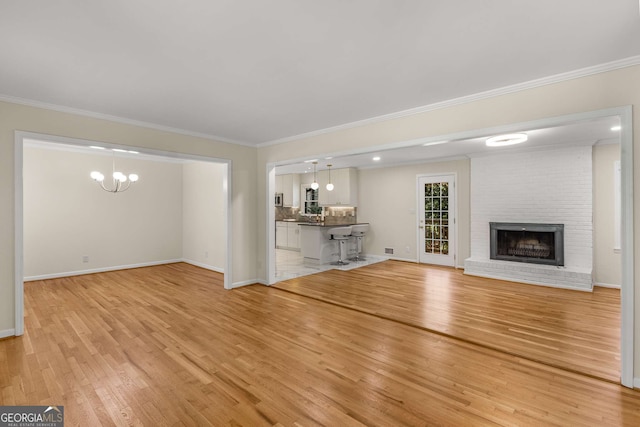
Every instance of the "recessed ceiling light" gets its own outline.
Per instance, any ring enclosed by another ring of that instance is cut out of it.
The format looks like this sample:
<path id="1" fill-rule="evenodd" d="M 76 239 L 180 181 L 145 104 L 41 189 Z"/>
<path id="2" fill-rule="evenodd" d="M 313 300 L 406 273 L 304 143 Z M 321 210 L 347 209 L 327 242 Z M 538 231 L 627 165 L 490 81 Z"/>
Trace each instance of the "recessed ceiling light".
<path id="1" fill-rule="evenodd" d="M 325 157 L 325 160 L 329 160 L 333 159 L 333 157 Z"/>
<path id="2" fill-rule="evenodd" d="M 305 160 L 304 163 L 310 163 L 315 162 L 318 160 L 316 159 L 312 159 L 310 160 Z"/>
<path id="3" fill-rule="evenodd" d="M 621 126 L 619 125 L 611 127 L 611 131 L 617 131 L 621 130 Z"/>
<path id="4" fill-rule="evenodd" d="M 128 150 L 127 152 L 133 154 L 139 154 L 139 152 L 137 151 Z"/>
<path id="5" fill-rule="evenodd" d="M 430 146 L 444 144 L 450 142 L 448 141 L 437 141 L 433 142 L 429 142 L 422 145 L 424 146 Z"/>
<path id="6" fill-rule="evenodd" d="M 127 150 L 115 148 L 113 149 L 112 150 L 112 151 L 117 152 L 127 152 Z"/>
<path id="7" fill-rule="evenodd" d="M 104 147 L 96 146 L 90 146 L 90 148 L 95 149 L 102 150 L 106 149 Z"/>
<path id="8" fill-rule="evenodd" d="M 515 134 L 509 134 L 496 136 L 486 139 L 486 145 L 492 147 L 498 147 L 518 144 L 527 141 L 528 137 L 525 133 L 517 133 Z"/>
<path id="9" fill-rule="evenodd" d="M 371 159 L 374 161 L 380 161 L 381 159 L 381 157 L 377 156 L 376 156 Z"/>

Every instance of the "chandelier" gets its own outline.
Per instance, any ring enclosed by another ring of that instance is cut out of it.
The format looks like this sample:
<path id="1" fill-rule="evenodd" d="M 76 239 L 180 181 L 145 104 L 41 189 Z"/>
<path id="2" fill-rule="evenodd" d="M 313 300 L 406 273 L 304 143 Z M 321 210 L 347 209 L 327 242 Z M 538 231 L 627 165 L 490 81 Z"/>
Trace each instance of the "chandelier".
<path id="1" fill-rule="evenodd" d="M 105 185 L 105 176 L 101 172 L 97 171 L 91 171 L 90 177 L 95 181 L 99 183 L 102 189 L 108 192 L 113 193 L 124 192 L 134 183 L 139 179 L 139 175 L 132 173 L 127 176 L 121 172 L 115 170 L 115 159 L 113 160 L 112 177 L 112 185 L 109 186 Z"/>

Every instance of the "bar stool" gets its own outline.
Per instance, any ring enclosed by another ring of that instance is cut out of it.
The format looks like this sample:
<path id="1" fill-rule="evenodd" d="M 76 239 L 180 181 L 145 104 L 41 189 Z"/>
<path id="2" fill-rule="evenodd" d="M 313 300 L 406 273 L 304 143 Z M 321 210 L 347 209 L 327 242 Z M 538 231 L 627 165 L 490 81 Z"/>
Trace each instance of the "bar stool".
<path id="1" fill-rule="evenodd" d="M 331 237 L 332 240 L 339 240 L 339 257 L 338 261 L 330 263 L 332 265 L 345 265 L 350 264 L 342 259 L 344 259 L 343 255 L 346 241 L 351 237 L 352 226 L 345 226 L 343 227 L 335 227 L 328 230 L 327 232 Z"/>
<path id="2" fill-rule="evenodd" d="M 353 237 L 356 239 L 356 255 L 349 259 L 353 261 L 366 261 L 366 258 L 360 256 L 362 252 L 362 241 L 363 237 L 369 229 L 369 224 L 358 224 L 352 226 L 351 235 Z"/>

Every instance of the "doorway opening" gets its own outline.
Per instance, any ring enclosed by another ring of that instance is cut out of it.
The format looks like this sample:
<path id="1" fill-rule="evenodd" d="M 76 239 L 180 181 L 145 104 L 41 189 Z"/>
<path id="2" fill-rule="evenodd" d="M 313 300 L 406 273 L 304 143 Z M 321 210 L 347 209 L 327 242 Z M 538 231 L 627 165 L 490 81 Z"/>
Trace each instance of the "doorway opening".
<path id="1" fill-rule="evenodd" d="M 215 266 L 199 261 L 189 254 L 181 252 L 179 257 L 168 259 L 161 250 L 151 248 L 150 257 L 157 257 L 157 262 L 147 259 L 142 262 L 133 262 L 129 265 L 120 263 L 110 266 L 108 260 L 94 269 L 88 268 L 86 272 L 79 268 L 70 267 L 61 271 L 79 274 L 158 264 L 165 261 L 170 262 L 182 261 L 223 273 L 224 288 L 228 289 L 232 288 L 231 227 L 231 161 L 224 159 L 169 152 L 107 143 L 18 131 L 15 134 L 15 165 L 16 169 L 15 184 L 16 228 L 15 261 L 16 280 L 15 287 L 15 335 L 22 335 L 24 331 L 25 232 L 23 228 L 25 224 L 24 165 L 24 148 L 36 144 L 59 153 L 65 151 L 81 156 L 83 163 L 88 158 L 95 158 L 99 162 L 105 162 L 105 156 L 92 156 L 87 153 L 102 151 L 119 153 L 123 151 L 134 152 L 138 157 L 146 159 L 147 164 L 154 164 L 149 170 L 157 179 L 163 176 L 159 163 L 171 164 L 177 183 L 164 176 L 164 185 L 174 187 L 173 192 L 181 192 L 174 198 L 182 200 L 183 183 L 194 181 L 187 178 L 195 165 L 215 165 L 215 172 L 218 178 L 216 182 L 216 198 L 220 208 L 219 219 L 223 225 L 217 239 L 216 248 L 208 249 L 204 256 L 210 256 L 215 251 L 224 255 Z M 134 188 L 141 191 L 145 177 L 141 173 L 140 180 L 132 188 L 123 194 L 109 194 L 103 191 L 88 177 L 92 165 L 86 164 L 87 172 L 82 164 L 78 164 L 77 173 L 72 178 L 78 182 L 78 188 L 90 188 L 91 195 L 108 199 L 113 203 L 124 203 L 118 215 L 136 215 L 132 210 L 127 210 L 126 201 L 122 196 L 130 197 L 129 202 L 136 203 L 133 199 L 149 197 L 149 193 L 134 193 Z M 89 226 L 104 228 L 108 235 L 109 226 L 117 226 L 118 222 L 97 221 Z M 173 216 L 177 218 L 175 226 L 181 226 L 183 206 L 173 208 Z M 154 216 L 161 216 L 166 213 L 160 208 L 158 212 L 145 212 L 145 218 L 154 223 Z M 162 200 L 164 188 L 149 191 L 156 193 L 155 200 Z M 174 235 L 175 245 L 182 249 L 182 236 Z M 82 253 L 82 261 L 88 266 L 91 259 L 89 255 Z M 48 278 L 46 274 L 41 275 L 33 274 L 33 279 Z M 114 161 L 125 163 L 126 159 L 118 158 Z M 194 242 L 192 246 L 199 249 L 198 243 Z M 144 160 L 138 160 L 138 164 L 144 164 Z M 76 261 L 80 262 L 80 255 L 76 256 Z M 107 157 L 107 162 L 112 162 L 111 157 Z M 194 192 L 188 189 L 184 194 Z M 49 276 L 56 277 L 56 271 Z M 81 203 L 91 203 L 88 199 Z"/>
<path id="2" fill-rule="evenodd" d="M 466 156 L 462 145 L 450 144 L 460 142 L 468 147 L 482 146 L 487 136 L 506 133 L 520 132 L 527 129 L 539 130 L 542 134 L 544 129 L 555 127 L 571 128 L 612 118 L 618 119 L 621 127 L 618 137 L 621 149 L 621 171 L 620 175 L 621 185 L 621 242 L 620 246 L 621 264 L 621 321 L 620 325 L 621 337 L 620 341 L 621 383 L 627 387 L 633 387 L 634 309 L 633 193 L 633 140 L 631 107 L 627 106 L 583 113 L 578 113 L 484 129 L 436 136 L 346 152 L 314 153 L 314 158 L 331 156 L 334 164 L 344 161 L 341 167 L 357 166 L 355 162 L 362 158 L 370 158 L 373 153 L 382 153 L 387 152 L 396 154 L 403 152 L 414 155 L 410 163 L 416 164 L 418 158 L 415 154 L 424 146 L 436 146 L 432 152 L 442 155 L 440 148 L 450 146 L 460 147 L 459 155 Z M 304 161 L 313 157 L 307 157 L 267 165 L 267 190 L 270 195 L 274 190 L 275 166 L 303 165 Z M 270 284 L 275 283 L 274 270 L 274 231 L 268 225 L 267 230 L 268 275 Z M 267 224 L 273 224 L 273 203 L 267 202 Z M 427 163 L 437 161 L 432 158 L 422 161 Z M 439 159 L 452 159 L 444 156 Z"/>

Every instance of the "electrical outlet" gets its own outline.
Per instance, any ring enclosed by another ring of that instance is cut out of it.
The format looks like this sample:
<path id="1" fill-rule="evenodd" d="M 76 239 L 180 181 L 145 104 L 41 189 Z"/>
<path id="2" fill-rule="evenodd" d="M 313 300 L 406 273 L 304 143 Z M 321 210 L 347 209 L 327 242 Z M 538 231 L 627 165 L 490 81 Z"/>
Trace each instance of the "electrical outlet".
<path id="1" fill-rule="evenodd" d="M 82 262 L 84 263 L 88 263 L 89 261 L 89 257 L 88 255 L 84 255 L 83 257 L 82 255 Z"/>
<path id="2" fill-rule="evenodd" d="M 385 254 L 392 254 L 394 253 L 394 249 L 392 248 L 385 248 L 384 251 L 385 249 Z"/>

